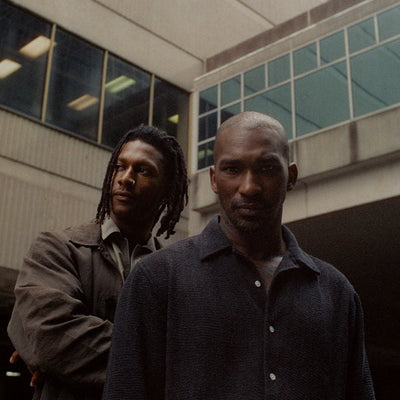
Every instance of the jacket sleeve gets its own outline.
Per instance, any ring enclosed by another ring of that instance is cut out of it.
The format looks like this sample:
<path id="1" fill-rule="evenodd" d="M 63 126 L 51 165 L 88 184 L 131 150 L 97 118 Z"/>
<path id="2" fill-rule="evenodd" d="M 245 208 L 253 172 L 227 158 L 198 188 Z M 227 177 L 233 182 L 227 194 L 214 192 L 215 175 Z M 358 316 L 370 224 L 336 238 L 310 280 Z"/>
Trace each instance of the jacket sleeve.
<path id="1" fill-rule="evenodd" d="M 363 314 L 362 306 L 358 295 L 354 292 L 354 301 L 352 305 L 353 306 L 350 314 L 352 318 L 350 322 L 351 326 L 351 334 L 349 348 L 348 376 L 347 385 L 347 399 L 352 400 L 374 400 L 375 398 L 374 389 L 366 352 L 365 346 Z"/>
<path id="2" fill-rule="evenodd" d="M 103 395 L 103 400 L 153 400 L 165 398 L 165 361 L 166 314 L 167 300 L 161 300 L 163 289 L 152 282 L 141 269 L 140 264 L 135 267 L 134 272 L 130 274 L 124 286 L 118 303 L 108 366 L 106 383 Z"/>
<path id="3" fill-rule="evenodd" d="M 16 301 L 8 327 L 8 334 L 13 344 L 26 364 L 46 375 L 67 383 L 76 384 L 99 389 L 104 383 L 107 360 L 113 326 L 111 322 L 89 314 L 80 280 L 79 273 L 68 238 L 61 234 L 43 233 L 36 240 L 25 258 L 24 263 L 17 279 L 15 290 Z"/>

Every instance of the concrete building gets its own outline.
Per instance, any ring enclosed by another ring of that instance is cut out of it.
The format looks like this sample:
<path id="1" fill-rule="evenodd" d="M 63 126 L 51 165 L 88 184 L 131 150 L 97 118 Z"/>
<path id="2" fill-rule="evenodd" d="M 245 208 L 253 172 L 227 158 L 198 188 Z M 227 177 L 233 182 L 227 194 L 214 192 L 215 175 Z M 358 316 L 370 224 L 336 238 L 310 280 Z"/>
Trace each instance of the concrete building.
<path id="1" fill-rule="evenodd" d="M 231 115 L 243 110 L 256 110 L 271 114 L 284 124 L 300 174 L 297 187 L 287 198 L 284 221 L 296 234 L 301 245 L 309 252 L 331 262 L 347 275 L 360 294 L 364 306 L 367 348 L 379 400 L 400 398 L 400 386 L 396 379 L 400 374 L 400 303 L 398 299 L 400 284 L 400 31 L 400 2 L 396 0 L 283 0 L 279 1 L 231 0 L 165 0 L 108 2 L 104 0 L 0 0 L 0 208 L 2 224 L 0 231 L 0 398 L 28 398 L 18 377 L 14 377 L 7 363 L 11 350 L 5 330 L 13 302 L 12 289 L 25 252 L 39 231 L 62 227 L 93 218 L 111 147 L 130 126 L 145 123 L 161 126 L 176 136 L 184 148 L 191 178 L 191 200 L 173 240 L 197 233 L 218 210 L 216 199 L 209 187 L 208 168 L 213 162 L 212 146 L 217 126 Z"/>

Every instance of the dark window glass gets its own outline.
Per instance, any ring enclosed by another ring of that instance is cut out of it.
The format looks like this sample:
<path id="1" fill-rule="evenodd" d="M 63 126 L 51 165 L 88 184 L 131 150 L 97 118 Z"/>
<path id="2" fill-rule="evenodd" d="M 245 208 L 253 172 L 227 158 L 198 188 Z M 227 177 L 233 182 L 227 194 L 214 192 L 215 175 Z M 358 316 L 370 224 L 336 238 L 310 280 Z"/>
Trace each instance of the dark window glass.
<path id="1" fill-rule="evenodd" d="M 378 19 L 379 35 L 380 41 L 385 40 L 394 36 L 400 34 L 400 6 L 397 6 L 378 15 Z"/>
<path id="2" fill-rule="evenodd" d="M 199 118 L 198 137 L 198 141 L 200 142 L 207 139 L 215 136 L 217 128 L 217 114 L 216 112 Z"/>
<path id="3" fill-rule="evenodd" d="M 317 56 L 316 43 L 314 42 L 309 45 L 297 50 L 293 53 L 294 71 L 295 76 L 304 73 L 313 69 L 317 68 Z"/>
<path id="4" fill-rule="evenodd" d="M 284 127 L 287 135 L 290 140 L 293 136 L 292 131 L 292 118 L 291 95 L 290 83 L 288 83 L 253 97 L 246 100 L 244 106 L 245 111 L 255 111 L 267 114 L 277 119 Z"/>
<path id="5" fill-rule="evenodd" d="M 213 165 L 214 161 L 213 156 L 213 150 L 215 141 L 213 140 L 211 141 L 203 144 L 198 147 L 198 169 L 202 169 L 207 167 Z"/>
<path id="6" fill-rule="evenodd" d="M 56 35 L 50 83 L 46 117 L 46 121 L 56 126 L 93 140 L 97 140 L 97 136 L 99 109 L 100 91 L 103 57 L 103 51 L 58 28 Z"/>
<path id="7" fill-rule="evenodd" d="M 247 96 L 257 92 L 261 90 L 265 89 L 265 64 L 246 72 L 244 75 L 244 95 Z"/>
<path id="8" fill-rule="evenodd" d="M 400 102 L 400 39 L 396 40 L 351 58 L 351 65 L 352 87 L 354 114 L 356 117 L 382 108 Z"/>
<path id="9" fill-rule="evenodd" d="M 347 71 L 345 62 L 340 62 L 301 78 L 295 81 L 296 128 L 297 137 L 349 119 L 350 115 L 349 111 Z"/>
<path id="10" fill-rule="evenodd" d="M 268 65 L 268 82 L 269 86 L 274 86 L 272 85 L 278 84 L 289 79 L 290 77 L 290 61 L 289 54 L 280 57 L 276 59 L 269 62 Z"/>
<path id="11" fill-rule="evenodd" d="M 153 111 L 153 125 L 167 131 L 171 135 L 177 137 L 181 142 L 187 134 L 188 124 L 188 109 L 189 97 L 188 93 L 166 82 L 156 78 L 155 81 Z"/>
<path id="12" fill-rule="evenodd" d="M 240 90 L 241 79 L 240 75 L 221 83 L 221 105 L 224 105 L 232 102 L 239 99 L 241 96 L 241 88 Z"/>
<path id="13" fill-rule="evenodd" d="M 328 63 L 332 62 L 341 58 L 345 56 L 345 46 L 344 31 L 341 31 L 320 40 L 320 56 L 322 65 Z"/>
<path id="14" fill-rule="evenodd" d="M 214 109 L 217 108 L 218 104 L 218 91 L 217 86 L 212 87 L 200 92 L 199 101 L 199 114 L 201 114 Z"/>
<path id="15" fill-rule="evenodd" d="M 349 52 L 353 53 L 375 44 L 376 43 L 374 23 L 373 17 L 348 28 Z"/>
<path id="16" fill-rule="evenodd" d="M 239 103 L 232 105 L 221 110 L 221 123 L 222 123 L 229 118 L 234 115 L 240 113 L 241 110 L 240 103 Z"/>
<path id="17" fill-rule="evenodd" d="M 102 143 L 109 146 L 114 147 L 123 134 L 134 127 L 142 124 L 148 124 L 149 118 L 150 74 L 147 73 L 111 55 L 109 55 L 107 63 L 107 69 L 105 89 L 103 125 L 102 136 Z"/>
<path id="18" fill-rule="evenodd" d="M 34 117 L 40 118 L 48 53 L 50 46 L 50 36 L 51 26 L 37 18 L 13 7 L 6 3 L 0 1 L 0 104 L 4 105 Z"/>

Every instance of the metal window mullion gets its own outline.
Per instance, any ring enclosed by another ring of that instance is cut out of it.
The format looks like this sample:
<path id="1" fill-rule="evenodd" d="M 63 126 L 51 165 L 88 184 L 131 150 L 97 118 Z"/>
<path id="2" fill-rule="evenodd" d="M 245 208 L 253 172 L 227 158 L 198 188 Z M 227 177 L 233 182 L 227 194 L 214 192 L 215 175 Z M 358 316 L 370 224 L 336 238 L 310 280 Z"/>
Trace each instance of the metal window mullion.
<path id="1" fill-rule="evenodd" d="M 289 59 L 290 63 L 290 74 L 291 94 L 292 115 L 292 139 L 293 139 L 297 138 L 296 119 L 295 95 L 295 86 L 294 71 L 294 67 L 293 50 L 292 52 L 291 50 Z"/>
<path id="2" fill-rule="evenodd" d="M 47 62 L 45 79 L 43 92 L 43 96 L 41 114 L 41 119 L 40 117 L 41 122 L 45 122 L 46 115 L 47 109 L 48 95 L 50 82 L 51 70 L 55 42 L 56 24 L 53 24 L 52 27 L 50 39 L 50 44 Z"/>
<path id="3" fill-rule="evenodd" d="M 348 90 L 349 101 L 350 113 L 350 117 L 351 121 L 354 117 L 354 114 L 352 86 L 352 75 L 351 71 L 350 54 L 348 36 L 348 32 L 347 27 L 345 30 L 344 28 L 345 42 L 346 64 L 347 68 Z"/>
<path id="4" fill-rule="evenodd" d="M 103 126 L 104 115 L 105 93 L 105 87 L 107 75 L 107 69 L 108 57 L 109 53 L 108 50 L 105 50 L 103 60 L 103 66 L 101 82 L 100 95 L 99 114 L 98 125 L 97 138 L 97 142 L 100 143 L 102 142 Z"/>
<path id="5" fill-rule="evenodd" d="M 149 126 L 152 126 L 153 120 L 154 102 L 154 91 L 155 79 L 155 75 L 151 73 L 150 87 L 149 106 L 149 115 L 148 122 Z"/>

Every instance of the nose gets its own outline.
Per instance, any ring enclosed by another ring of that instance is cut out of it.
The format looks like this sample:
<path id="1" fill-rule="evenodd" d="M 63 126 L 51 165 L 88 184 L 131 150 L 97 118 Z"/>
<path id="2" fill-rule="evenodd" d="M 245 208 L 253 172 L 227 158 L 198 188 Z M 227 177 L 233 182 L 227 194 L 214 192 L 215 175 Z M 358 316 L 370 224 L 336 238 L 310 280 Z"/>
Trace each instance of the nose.
<path id="1" fill-rule="evenodd" d="M 259 182 L 258 181 L 256 174 L 252 171 L 246 171 L 242 176 L 242 178 L 240 182 L 239 190 L 240 194 L 246 197 L 251 197 L 260 193 L 261 191 L 261 186 Z"/>
<path id="2" fill-rule="evenodd" d="M 118 180 L 118 184 L 122 186 L 133 186 L 135 183 L 134 175 L 132 169 L 133 168 L 127 168 L 119 175 Z"/>

